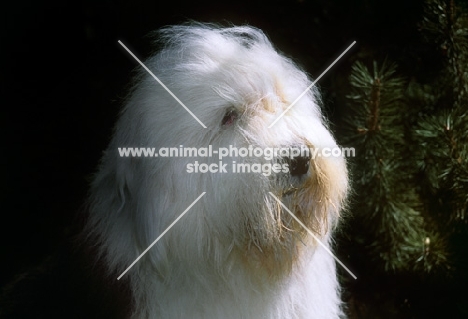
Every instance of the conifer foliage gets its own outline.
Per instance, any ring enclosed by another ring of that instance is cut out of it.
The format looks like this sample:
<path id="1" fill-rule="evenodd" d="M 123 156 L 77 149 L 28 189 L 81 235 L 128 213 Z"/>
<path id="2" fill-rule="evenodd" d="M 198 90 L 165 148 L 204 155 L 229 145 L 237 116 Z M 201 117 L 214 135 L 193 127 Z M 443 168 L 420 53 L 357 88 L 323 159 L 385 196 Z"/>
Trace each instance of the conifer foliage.
<path id="1" fill-rule="evenodd" d="M 350 88 L 347 98 L 349 113 L 342 136 L 342 144 L 356 148 L 356 157 L 350 160 L 354 193 L 350 206 L 350 227 L 345 232 L 353 244 L 348 249 L 360 255 L 361 270 L 372 271 L 374 276 L 382 275 L 388 278 L 412 278 L 413 282 L 446 281 L 467 280 L 467 269 L 466 244 L 468 240 L 468 21 L 467 10 L 452 0 L 426 0 L 423 17 L 419 26 L 422 41 L 433 51 L 439 62 L 438 67 L 426 65 L 437 70 L 435 75 L 425 82 L 412 74 L 402 74 L 396 64 L 385 61 L 356 61 L 352 67 L 349 79 Z M 395 283 L 394 290 L 402 290 Z M 357 253 L 357 245 L 363 251 Z"/>

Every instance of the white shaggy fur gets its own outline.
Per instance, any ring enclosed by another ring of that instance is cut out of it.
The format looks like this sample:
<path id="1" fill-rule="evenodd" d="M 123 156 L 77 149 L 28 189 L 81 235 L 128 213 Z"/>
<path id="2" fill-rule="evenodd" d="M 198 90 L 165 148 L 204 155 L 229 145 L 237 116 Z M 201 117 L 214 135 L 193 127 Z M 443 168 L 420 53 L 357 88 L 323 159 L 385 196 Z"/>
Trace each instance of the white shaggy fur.
<path id="1" fill-rule="evenodd" d="M 290 216 L 268 193 L 273 193 L 328 245 L 347 191 L 347 172 L 344 158 L 318 158 L 310 160 L 310 169 L 304 175 L 275 174 L 268 176 L 258 173 L 187 173 L 187 164 L 195 162 L 218 163 L 218 158 L 121 158 L 117 147 L 212 147 L 279 147 L 301 145 L 317 148 L 335 147 L 336 143 L 324 123 L 317 101 L 317 92 L 310 91 L 283 117 L 271 129 L 267 128 L 312 82 L 292 61 L 279 54 L 260 30 L 248 26 L 221 28 L 212 25 L 192 24 L 167 28 L 158 33 L 164 48 L 144 63 L 207 126 L 206 130 L 144 70 L 140 72 L 115 129 L 114 135 L 92 185 L 90 203 L 90 216 L 87 231 L 99 244 L 101 254 L 111 274 L 117 277 L 203 192 L 207 193 L 125 276 L 132 294 L 132 318 L 224 318 L 247 319 L 338 318 L 342 315 L 334 260 Z M 226 158 L 223 162 L 263 163 L 263 158 Z M 222 123 L 224 116 L 230 116 L 229 121 Z"/>

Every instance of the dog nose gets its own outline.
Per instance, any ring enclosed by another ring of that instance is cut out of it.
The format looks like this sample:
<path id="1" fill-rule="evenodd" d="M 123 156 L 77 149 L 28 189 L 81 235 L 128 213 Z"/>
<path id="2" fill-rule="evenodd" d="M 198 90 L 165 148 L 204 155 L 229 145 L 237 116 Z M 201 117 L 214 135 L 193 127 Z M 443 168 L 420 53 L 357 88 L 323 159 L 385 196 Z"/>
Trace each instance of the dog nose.
<path id="1" fill-rule="evenodd" d="M 289 157 L 285 158 L 286 163 L 290 164 L 289 165 L 289 169 L 290 175 L 294 176 L 298 176 L 306 174 L 308 172 L 310 160 L 311 159 L 309 155 L 307 156 L 300 156 L 292 158 Z"/>

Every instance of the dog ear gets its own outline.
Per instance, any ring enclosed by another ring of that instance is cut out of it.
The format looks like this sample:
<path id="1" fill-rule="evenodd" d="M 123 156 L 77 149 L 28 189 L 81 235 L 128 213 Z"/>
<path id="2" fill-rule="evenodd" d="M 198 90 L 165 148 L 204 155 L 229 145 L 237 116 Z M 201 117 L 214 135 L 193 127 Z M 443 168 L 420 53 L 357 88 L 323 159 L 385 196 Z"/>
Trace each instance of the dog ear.
<path id="1" fill-rule="evenodd" d="M 95 176 L 90 188 L 90 193 L 88 203 L 88 221 L 84 231 L 86 238 L 90 245 L 98 247 L 98 259 L 104 259 L 111 273 L 117 272 L 128 263 L 130 259 L 136 256 L 136 252 L 132 246 L 132 240 L 131 227 L 129 226 L 132 222 L 132 213 L 130 209 L 133 206 L 135 194 L 135 184 L 136 186 L 134 167 L 130 158 L 121 158 L 118 154 L 117 148 L 113 149 L 112 144 L 102 158 L 99 170 Z M 125 251 L 128 256 L 124 256 L 125 261 L 119 257 L 123 255 L 119 250 Z"/>

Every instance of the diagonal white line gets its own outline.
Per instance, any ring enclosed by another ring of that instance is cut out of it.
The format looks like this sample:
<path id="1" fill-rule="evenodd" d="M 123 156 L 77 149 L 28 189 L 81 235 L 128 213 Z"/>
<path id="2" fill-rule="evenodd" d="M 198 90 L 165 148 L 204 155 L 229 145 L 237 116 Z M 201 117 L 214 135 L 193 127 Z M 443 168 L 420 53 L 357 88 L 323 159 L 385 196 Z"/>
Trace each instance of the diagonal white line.
<path id="1" fill-rule="evenodd" d="M 340 260 L 322 243 L 313 232 L 306 227 L 286 206 L 282 203 L 280 199 L 279 199 L 271 192 L 269 192 L 270 195 L 274 197 L 283 208 L 301 225 L 318 243 L 347 271 L 354 279 L 358 279 L 357 278 Z"/>
<path id="2" fill-rule="evenodd" d="M 357 42 L 355 41 L 337 58 L 336 58 L 334 62 L 324 71 L 315 80 L 299 97 L 294 100 L 288 108 L 282 112 L 282 113 L 273 123 L 268 126 L 268 128 L 270 128 L 283 116 L 311 89 L 320 79 L 342 56 Z"/>
<path id="3" fill-rule="evenodd" d="M 205 128 L 208 128 L 187 108 L 189 107 L 185 106 L 183 102 L 178 99 L 176 95 L 171 92 L 169 88 L 164 85 L 144 64 L 123 44 L 119 39 L 118 42 L 136 61 L 154 78 L 179 104 L 185 108 L 187 112 Z"/>
<path id="4" fill-rule="evenodd" d="M 155 241 L 144 251 L 143 251 L 133 263 L 116 279 L 119 280 L 126 274 L 124 273 L 128 272 L 142 257 L 143 256 L 164 236 L 191 208 L 193 206 L 198 202 L 200 198 L 204 196 L 207 192 L 203 192 L 190 206 L 188 206 L 186 210 L 175 220 L 165 229 L 161 235 L 157 237 Z"/>

